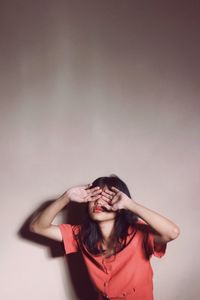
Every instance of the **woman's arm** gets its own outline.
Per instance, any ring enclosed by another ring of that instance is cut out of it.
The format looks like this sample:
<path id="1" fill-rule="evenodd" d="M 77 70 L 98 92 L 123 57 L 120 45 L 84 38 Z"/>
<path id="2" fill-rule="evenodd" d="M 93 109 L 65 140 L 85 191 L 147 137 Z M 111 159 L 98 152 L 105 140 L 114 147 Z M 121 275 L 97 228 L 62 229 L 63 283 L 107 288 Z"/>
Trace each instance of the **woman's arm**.
<path id="1" fill-rule="evenodd" d="M 44 236 L 58 241 L 62 241 L 62 236 L 58 225 L 53 225 L 52 222 L 58 213 L 71 201 L 82 203 L 84 202 L 93 201 L 99 199 L 101 191 L 99 187 L 91 188 L 90 190 L 90 184 L 88 185 L 73 187 L 69 189 L 55 201 L 42 211 L 30 225 L 30 229 L 31 231 Z"/>
<path id="2" fill-rule="evenodd" d="M 65 193 L 43 210 L 30 225 L 30 229 L 31 231 L 36 233 L 47 237 L 58 241 L 62 241 L 62 236 L 60 231 L 59 226 L 51 224 L 54 219 L 59 212 L 70 202 L 70 200 L 65 191 Z"/>
<path id="3" fill-rule="evenodd" d="M 180 233 L 180 230 L 178 226 L 174 223 L 165 217 L 154 211 L 130 199 L 130 201 L 127 201 L 127 208 L 141 218 L 148 224 L 157 232 L 158 232 L 158 235 L 155 235 L 155 241 L 159 243 L 164 243 L 168 242 L 177 238 Z"/>
<path id="4" fill-rule="evenodd" d="M 165 217 L 154 211 L 149 209 L 130 198 L 125 194 L 115 187 L 111 187 L 112 191 L 108 190 L 108 189 L 102 192 L 103 198 L 107 203 L 106 208 L 112 210 L 125 209 L 130 210 L 152 227 L 158 234 L 157 236 L 155 233 L 155 241 L 158 243 L 166 243 L 177 238 L 180 233 L 179 227 L 174 223 Z"/>

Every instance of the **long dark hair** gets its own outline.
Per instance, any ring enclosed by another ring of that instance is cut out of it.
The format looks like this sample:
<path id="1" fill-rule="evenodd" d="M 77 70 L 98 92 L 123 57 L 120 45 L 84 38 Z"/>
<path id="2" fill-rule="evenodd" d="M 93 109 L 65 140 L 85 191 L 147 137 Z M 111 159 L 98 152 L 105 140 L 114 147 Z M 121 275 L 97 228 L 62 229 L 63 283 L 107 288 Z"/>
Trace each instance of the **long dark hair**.
<path id="1" fill-rule="evenodd" d="M 134 213 L 128 210 L 122 209 L 117 211 L 113 231 L 111 235 L 109 245 L 108 254 L 115 254 L 124 248 L 126 244 L 127 240 L 128 230 L 130 227 L 134 228 L 134 224 L 137 222 L 138 218 Z M 88 207 L 86 213 L 87 217 L 81 228 L 80 235 L 81 240 L 88 251 L 95 255 L 102 254 L 103 252 L 102 245 L 101 247 L 103 241 L 103 237 L 97 222 L 91 219 L 88 212 Z M 98 186 L 102 188 L 106 185 L 108 188 L 115 187 L 124 193 L 131 199 L 131 196 L 127 186 L 118 176 L 112 174 L 108 177 L 100 177 L 93 181 L 91 188 Z"/>

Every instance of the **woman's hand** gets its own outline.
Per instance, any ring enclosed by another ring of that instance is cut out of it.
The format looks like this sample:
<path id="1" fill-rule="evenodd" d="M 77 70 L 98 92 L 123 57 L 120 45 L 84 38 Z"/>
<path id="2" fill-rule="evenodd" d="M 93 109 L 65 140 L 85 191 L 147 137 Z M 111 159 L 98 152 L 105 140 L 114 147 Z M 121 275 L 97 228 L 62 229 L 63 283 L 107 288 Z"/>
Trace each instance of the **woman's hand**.
<path id="1" fill-rule="evenodd" d="M 104 189 L 106 190 L 102 192 L 102 198 L 105 202 L 103 203 L 108 203 L 103 205 L 109 210 L 114 211 L 122 209 L 128 209 L 129 206 L 127 205 L 131 202 L 129 201 L 134 201 L 131 199 L 124 193 L 118 189 L 114 187 L 111 187 L 111 190 L 108 189 Z"/>
<path id="2" fill-rule="evenodd" d="M 82 203 L 87 202 L 94 201 L 98 200 L 101 196 L 102 189 L 101 191 L 100 187 L 95 187 L 90 189 L 91 184 L 89 184 L 87 185 L 79 186 L 68 189 L 65 193 L 66 196 L 68 197 L 69 201 L 73 201 L 75 202 Z"/>

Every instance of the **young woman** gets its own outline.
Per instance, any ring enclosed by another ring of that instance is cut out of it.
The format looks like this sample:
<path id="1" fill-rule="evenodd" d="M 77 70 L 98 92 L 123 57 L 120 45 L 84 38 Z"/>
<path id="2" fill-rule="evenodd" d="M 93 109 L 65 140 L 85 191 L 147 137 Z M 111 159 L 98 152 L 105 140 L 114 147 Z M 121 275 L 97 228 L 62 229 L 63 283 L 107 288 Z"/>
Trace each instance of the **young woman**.
<path id="1" fill-rule="evenodd" d="M 126 184 L 114 174 L 109 177 L 101 177 L 95 180 L 92 184 L 70 188 L 41 213 L 37 219 L 31 224 L 30 230 L 45 236 L 59 241 L 63 241 L 66 254 L 78 251 L 81 251 L 92 281 L 99 295 L 99 300 L 107 299 L 120 300 L 153 300 L 153 271 L 151 267 L 150 260 L 152 254 L 158 257 L 162 257 L 165 252 L 167 243 L 177 238 L 180 232 L 179 227 L 171 221 L 158 213 L 145 207 L 132 199 Z M 62 210 L 71 200 L 80 203 L 87 202 L 87 216 L 85 223 L 76 225 L 67 224 L 53 225 L 52 222 L 58 212 Z"/>

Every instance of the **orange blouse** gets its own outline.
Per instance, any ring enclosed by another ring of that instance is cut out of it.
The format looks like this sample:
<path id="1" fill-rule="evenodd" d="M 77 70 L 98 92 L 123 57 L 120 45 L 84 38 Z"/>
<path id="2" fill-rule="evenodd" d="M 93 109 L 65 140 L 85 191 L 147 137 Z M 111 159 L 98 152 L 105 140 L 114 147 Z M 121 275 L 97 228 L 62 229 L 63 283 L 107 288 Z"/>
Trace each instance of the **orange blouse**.
<path id="1" fill-rule="evenodd" d="M 108 258 L 106 258 L 100 255 L 94 255 L 90 253 L 82 243 L 78 242 L 75 236 L 80 229 L 81 225 L 61 224 L 59 226 L 63 239 L 64 246 L 66 254 L 74 252 L 81 251 L 84 260 L 89 272 L 91 279 L 99 294 L 99 300 L 106 298 L 116 300 L 153 300 L 153 271 L 150 262 L 151 255 L 161 258 L 165 254 L 166 246 L 168 244 L 156 245 L 154 238 L 154 231 L 150 226 L 142 221 L 138 221 L 134 226 L 134 231 L 129 230 L 130 235 L 127 237 L 128 241 L 126 247 L 115 255 Z"/>

